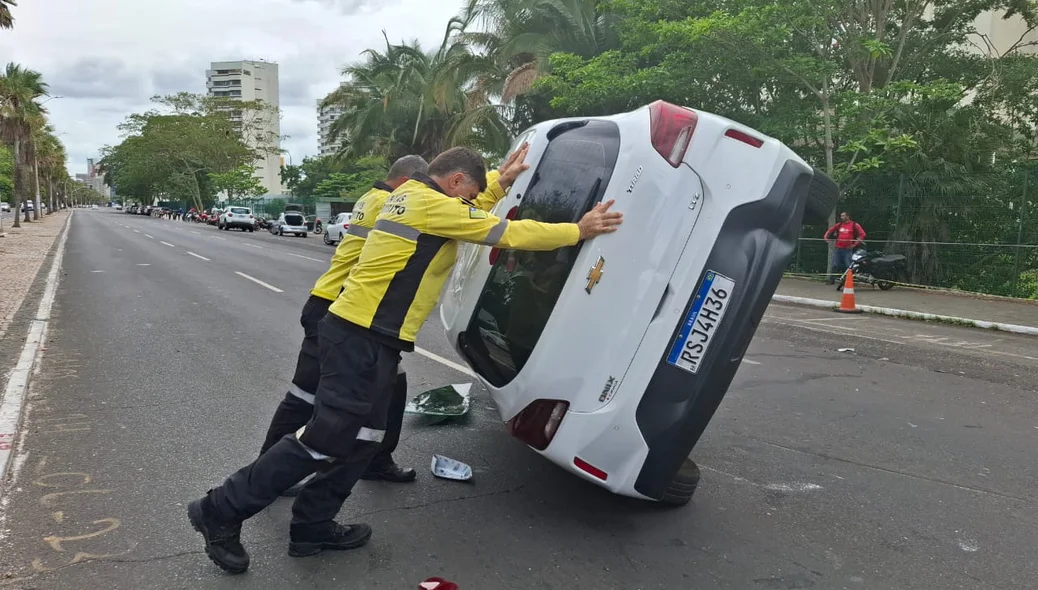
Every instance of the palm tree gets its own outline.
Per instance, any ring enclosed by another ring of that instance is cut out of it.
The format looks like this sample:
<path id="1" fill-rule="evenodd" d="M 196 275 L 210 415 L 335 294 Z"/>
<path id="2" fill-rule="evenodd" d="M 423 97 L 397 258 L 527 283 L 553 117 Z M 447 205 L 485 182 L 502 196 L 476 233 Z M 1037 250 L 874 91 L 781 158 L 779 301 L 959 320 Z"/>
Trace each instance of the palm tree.
<path id="1" fill-rule="evenodd" d="M 30 159 L 31 142 L 34 126 L 39 125 L 43 118 L 45 111 L 36 99 L 46 95 L 48 85 L 42 81 L 42 75 L 38 72 L 24 68 L 16 63 L 8 63 L 0 78 L 0 138 L 12 145 L 15 169 L 14 180 L 15 186 L 13 204 L 16 208 L 26 193 L 27 183 L 26 173 Z M 19 227 L 18 218 L 16 214 L 14 226 Z M 27 214 L 24 221 L 29 221 Z"/>
<path id="2" fill-rule="evenodd" d="M 504 75 L 497 80 L 502 102 L 509 104 L 514 98 L 530 91 L 535 81 L 549 69 L 549 56 L 555 53 L 569 53 L 588 58 L 617 47 L 619 40 L 616 30 L 617 18 L 607 7 L 603 0 L 470 0 L 459 19 L 467 23 L 462 39 L 496 61 Z"/>
<path id="3" fill-rule="evenodd" d="M 41 130 L 37 143 L 38 152 L 37 158 L 41 180 L 46 183 L 48 200 L 48 207 L 47 214 L 53 213 L 56 208 L 56 183 L 60 183 L 63 175 L 67 177 L 65 170 L 66 153 L 63 145 L 53 133 L 53 129 L 48 125 Z"/>
<path id="4" fill-rule="evenodd" d="M 17 2 L 14 0 L 0 0 L 0 29 L 9 29 L 13 28 L 14 21 L 10 7 L 17 6 Z"/>

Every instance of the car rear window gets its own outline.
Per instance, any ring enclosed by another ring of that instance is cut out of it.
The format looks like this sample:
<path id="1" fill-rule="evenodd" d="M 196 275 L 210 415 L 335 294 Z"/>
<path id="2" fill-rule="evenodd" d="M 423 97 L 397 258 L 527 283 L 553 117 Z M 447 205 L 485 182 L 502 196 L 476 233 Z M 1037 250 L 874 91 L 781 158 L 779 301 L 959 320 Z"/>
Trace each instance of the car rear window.
<path id="1" fill-rule="evenodd" d="M 304 225 L 304 220 L 303 216 L 299 215 L 286 215 L 284 219 L 286 224 L 293 225 Z"/>
<path id="2" fill-rule="evenodd" d="M 493 385 L 499 387 L 508 383 L 520 372 L 535 348 L 571 272 L 581 246 L 579 245 L 548 252 L 502 251 L 492 269 L 466 332 L 462 334 L 462 348 L 475 368 Z M 519 207 L 516 218 L 553 223 L 576 222 L 603 197 L 617 161 L 620 138 L 619 131 L 615 124 L 603 121 L 590 121 L 585 125 L 562 132 L 552 139 L 536 169 L 530 186 Z"/>
<path id="3" fill-rule="evenodd" d="M 234 214 L 249 214 L 252 212 L 248 209 L 246 208 L 234 207 L 233 207 L 229 209 L 229 211 Z"/>

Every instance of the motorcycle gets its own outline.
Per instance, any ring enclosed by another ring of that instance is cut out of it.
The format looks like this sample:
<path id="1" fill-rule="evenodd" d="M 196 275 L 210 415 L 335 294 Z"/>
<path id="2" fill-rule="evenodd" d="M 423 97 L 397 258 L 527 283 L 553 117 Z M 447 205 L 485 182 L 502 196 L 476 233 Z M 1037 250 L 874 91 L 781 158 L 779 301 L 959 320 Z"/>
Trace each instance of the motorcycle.
<path id="1" fill-rule="evenodd" d="M 843 290 L 846 273 L 852 271 L 855 282 L 869 284 L 885 291 L 890 290 L 904 275 L 907 271 L 907 260 L 905 256 L 898 254 L 885 254 L 880 251 L 868 251 L 864 247 L 860 247 L 853 252 L 849 269 L 842 274 L 837 284 L 837 290 Z"/>
<path id="2" fill-rule="evenodd" d="M 313 232 L 314 233 L 320 235 L 323 231 L 323 227 L 322 223 L 320 219 L 316 219 L 315 222 Z"/>

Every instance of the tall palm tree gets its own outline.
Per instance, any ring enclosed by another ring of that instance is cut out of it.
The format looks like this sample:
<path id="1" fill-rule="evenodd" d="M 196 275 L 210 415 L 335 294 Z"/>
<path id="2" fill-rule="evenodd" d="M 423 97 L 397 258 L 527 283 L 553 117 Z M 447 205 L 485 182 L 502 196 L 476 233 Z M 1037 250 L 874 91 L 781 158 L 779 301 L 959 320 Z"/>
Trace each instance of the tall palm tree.
<path id="1" fill-rule="evenodd" d="M 0 0 L 0 29 L 9 29 L 13 28 L 14 21 L 10 7 L 17 6 L 17 2 L 14 0 Z"/>
<path id="2" fill-rule="evenodd" d="M 56 209 L 55 190 L 56 183 L 60 182 L 62 174 L 64 174 L 66 154 L 63 145 L 53 133 L 53 129 L 48 125 L 41 130 L 37 143 L 37 159 L 39 167 L 39 174 L 41 182 L 45 183 L 47 189 L 48 205 L 47 214 L 53 213 Z"/>
<path id="3" fill-rule="evenodd" d="M 23 67 L 14 63 L 9 63 L 0 75 L 0 139 L 11 144 L 13 153 L 15 170 L 14 179 L 15 186 L 13 204 L 16 209 L 27 191 L 27 174 L 30 161 L 31 141 L 33 130 L 43 119 L 45 111 L 37 101 L 40 97 L 45 96 L 48 88 L 40 73 Z M 14 226 L 19 227 L 18 218 L 16 214 Z M 24 221 L 29 221 L 27 214 Z"/>
<path id="4" fill-rule="evenodd" d="M 571 53 L 583 57 L 592 57 L 620 45 L 616 30 L 617 18 L 608 8 L 604 0 L 470 0 L 459 19 L 467 23 L 463 39 L 494 59 L 499 65 L 504 76 L 497 80 L 502 101 L 506 103 L 530 90 L 533 84 L 549 68 L 549 57 L 555 53 Z"/>

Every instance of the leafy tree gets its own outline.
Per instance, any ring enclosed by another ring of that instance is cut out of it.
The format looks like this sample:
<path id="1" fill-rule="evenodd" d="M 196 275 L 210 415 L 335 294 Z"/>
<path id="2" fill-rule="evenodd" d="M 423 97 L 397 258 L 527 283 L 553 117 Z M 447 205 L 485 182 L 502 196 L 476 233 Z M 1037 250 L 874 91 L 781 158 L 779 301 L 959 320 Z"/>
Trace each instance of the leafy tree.
<path id="1" fill-rule="evenodd" d="M 0 143 L 0 200 L 6 202 L 10 202 L 14 185 L 13 181 L 14 167 L 13 155 L 9 149 Z"/>
<path id="2" fill-rule="evenodd" d="M 0 29 L 12 29 L 14 24 L 14 19 L 11 12 L 11 7 L 17 6 L 17 2 L 14 0 L 0 0 Z"/>
<path id="3" fill-rule="evenodd" d="M 265 194 L 266 190 L 261 183 L 255 176 L 255 167 L 250 165 L 243 165 L 223 173 L 209 172 L 208 176 L 213 187 L 216 191 L 225 193 L 230 203 L 251 201 L 252 198 Z"/>
<path id="4" fill-rule="evenodd" d="M 29 193 L 29 180 L 32 175 L 29 169 L 34 169 L 33 136 L 37 129 L 45 125 L 45 110 L 37 100 L 47 94 L 48 85 L 44 82 L 41 73 L 26 69 L 16 63 L 9 63 L 0 77 L 0 138 L 11 145 L 14 159 L 14 186 L 12 206 L 15 212 L 13 227 L 20 227 L 18 209 Z M 29 222 L 28 210 L 23 221 Z"/>
<path id="5" fill-rule="evenodd" d="M 285 209 L 286 201 L 280 198 L 276 198 L 271 200 L 264 205 L 264 211 L 266 215 L 272 218 L 277 218 Z"/>

